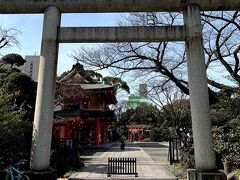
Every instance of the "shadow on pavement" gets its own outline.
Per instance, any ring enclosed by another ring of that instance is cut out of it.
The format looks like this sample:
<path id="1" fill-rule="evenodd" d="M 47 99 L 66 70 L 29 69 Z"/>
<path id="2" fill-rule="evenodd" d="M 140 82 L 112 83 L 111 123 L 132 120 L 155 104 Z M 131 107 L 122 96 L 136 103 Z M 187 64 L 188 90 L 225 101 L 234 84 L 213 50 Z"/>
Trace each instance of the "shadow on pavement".
<path id="1" fill-rule="evenodd" d="M 108 151 L 108 152 L 129 151 L 140 151 L 140 148 L 139 147 L 135 145 L 136 146 L 129 145 L 131 144 L 126 144 L 125 150 L 121 150 L 120 148 L 120 144 L 118 145 L 117 145 L 110 147 L 84 147 L 83 149 L 84 151 L 83 156 L 101 156 L 103 153 Z"/>
<path id="2" fill-rule="evenodd" d="M 168 148 L 168 146 L 166 145 L 160 144 L 156 142 L 157 143 L 151 142 L 153 143 L 137 143 L 139 147 L 145 148 L 149 148 L 147 147 L 152 148 Z"/>
<path id="3" fill-rule="evenodd" d="M 97 165 L 92 165 L 90 164 L 86 166 L 79 171 L 82 172 L 93 172 L 99 174 L 106 174 L 107 172 L 107 165 L 105 164 L 99 164 L 96 166 Z"/>

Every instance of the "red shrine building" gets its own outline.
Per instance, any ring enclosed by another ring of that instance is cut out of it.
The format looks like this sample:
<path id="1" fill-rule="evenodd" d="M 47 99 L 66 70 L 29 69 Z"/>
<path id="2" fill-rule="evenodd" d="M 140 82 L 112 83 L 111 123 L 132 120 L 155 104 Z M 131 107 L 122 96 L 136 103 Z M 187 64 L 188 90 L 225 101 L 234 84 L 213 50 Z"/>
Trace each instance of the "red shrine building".
<path id="1" fill-rule="evenodd" d="M 115 119 L 114 110 L 109 109 L 109 105 L 117 103 L 115 90 L 113 86 L 105 84 L 100 83 L 94 76 L 95 75 L 88 73 L 92 71 L 85 71 L 82 65 L 78 63 L 76 63 L 68 74 L 58 81 L 56 85 L 56 99 L 58 106 L 60 109 L 54 112 L 54 127 L 53 129 L 54 137 L 64 143 L 68 146 L 75 146 L 76 141 L 82 145 L 86 145 L 97 146 L 100 144 L 105 144 L 107 140 L 107 128 Z"/>

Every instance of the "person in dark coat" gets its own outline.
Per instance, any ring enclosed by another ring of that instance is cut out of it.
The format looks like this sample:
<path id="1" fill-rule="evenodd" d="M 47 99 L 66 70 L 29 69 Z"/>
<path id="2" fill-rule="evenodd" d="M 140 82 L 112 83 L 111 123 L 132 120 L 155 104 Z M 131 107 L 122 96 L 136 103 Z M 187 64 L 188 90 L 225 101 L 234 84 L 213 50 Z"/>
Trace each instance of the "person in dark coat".
<path id="1" fill-rule="evenodd" d="M 120 139 L 121 144 L 120 149 L 123 150 L 125 149 L 125 144 L 126 138 L 123 134 Z"/>

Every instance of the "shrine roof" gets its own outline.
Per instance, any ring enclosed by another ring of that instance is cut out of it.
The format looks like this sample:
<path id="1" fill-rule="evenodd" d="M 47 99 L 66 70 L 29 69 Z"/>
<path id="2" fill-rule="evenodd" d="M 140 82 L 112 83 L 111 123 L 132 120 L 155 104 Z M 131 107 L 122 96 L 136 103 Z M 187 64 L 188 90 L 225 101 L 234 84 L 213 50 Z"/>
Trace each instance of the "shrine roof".
<path id="1" fill-rule="evenodd" d="M 58 82 L 57 85 L 60 86 L 65 86 L 69 87 L 69 86 L 82 89 L 87 90 L 102 89 L 114 88 L 115 87 L 107 84 L 84 84 L 72 83 Z"/>
<path id="2" fill-rule="evenodd" d="M 74 83 L 93 83 L 93 84 L 97 83 L 96 80 L 95 80 L 88 75 L 84 69 L 83 65 L 79 64 L 81 63 L 78 63 L 74 64 L 72 68 L 64 77 L 59 80 L 59 82 L 63 82 Z"/>
<path id="3" fill-rule="evenodd" d="M 71 85 L 70 86 L 80 87 L 80 88 L 85 90 L 98 89 L 112 88 L 115 87 L 107 84 L 103 84 L 99 83 L 96 79 L 93 79 L 89 73 L 86 73 L 89 71 L 85 71 L 83 65 L 79 64 L 81 63 L 75 63 L 72 68 L 63 78 L 58 81 L 57 80 L 57 85 L 63 86 L 67 85 L 67 86 Z"/>
<path id="4" fill-rule="evenodd" d="M 84 70 L 84 66 L 79 63 L 76 63 L 68 73 L 56 83 L 56 95 L 60 96 L 63 98 L 61 99 L 68 98 L 77 98 L 87 96 L 92 96 L 92 94 L 99 94 L 104 99 L 106 103 L 111 104 L 115 104 L 117 103 L 116 96 L 116 92 L 114 86 L 107 84 L 102 84 L 102 82 L 98 79 L 99 75 L 99 74 L 92 71 Z"/>
<path id="5" fill-rule="evenodd" d="M 78 84 L 80 85 L 82 89 L 102 89 L 109 88 L 113 88 L 113 86 L 105 84 Z"/>
<path id="6" fill-rule="evenodd" d="M 57 85 L 64 86 L 70 87 L 68 86 L 70 86 L 86 90 L 102 89 L 113 88 L 114 88 L 114 86 L 106 84 L 88 84 L 74 83 L 62 82 L 58 82 Z"/>

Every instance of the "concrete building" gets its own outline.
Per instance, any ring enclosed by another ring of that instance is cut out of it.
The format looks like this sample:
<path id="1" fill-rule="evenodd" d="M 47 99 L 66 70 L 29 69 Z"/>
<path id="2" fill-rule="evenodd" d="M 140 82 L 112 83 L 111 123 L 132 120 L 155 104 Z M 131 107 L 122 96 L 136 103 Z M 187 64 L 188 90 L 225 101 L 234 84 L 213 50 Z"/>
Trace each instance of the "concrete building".
<path id="1" fill-rule="evenodd" d="M 36 55 L 28 55 L 30 56 L 25 56 L 26 63 L 22 66 L 19 69 L 24 73 L 28 75 L 32 78 L 33 81 L 37 82 L 38 78 L 38 72 L 39 68 L 40 56 Z"/>
<path id="2" fill-rule="evenodd" d="M 147 84 L 139 84 L 139 92 L 140 96 L 142 96 L 146 98 L 147 98 L 147 90 L 148 92 L 147 88 Z"/>

